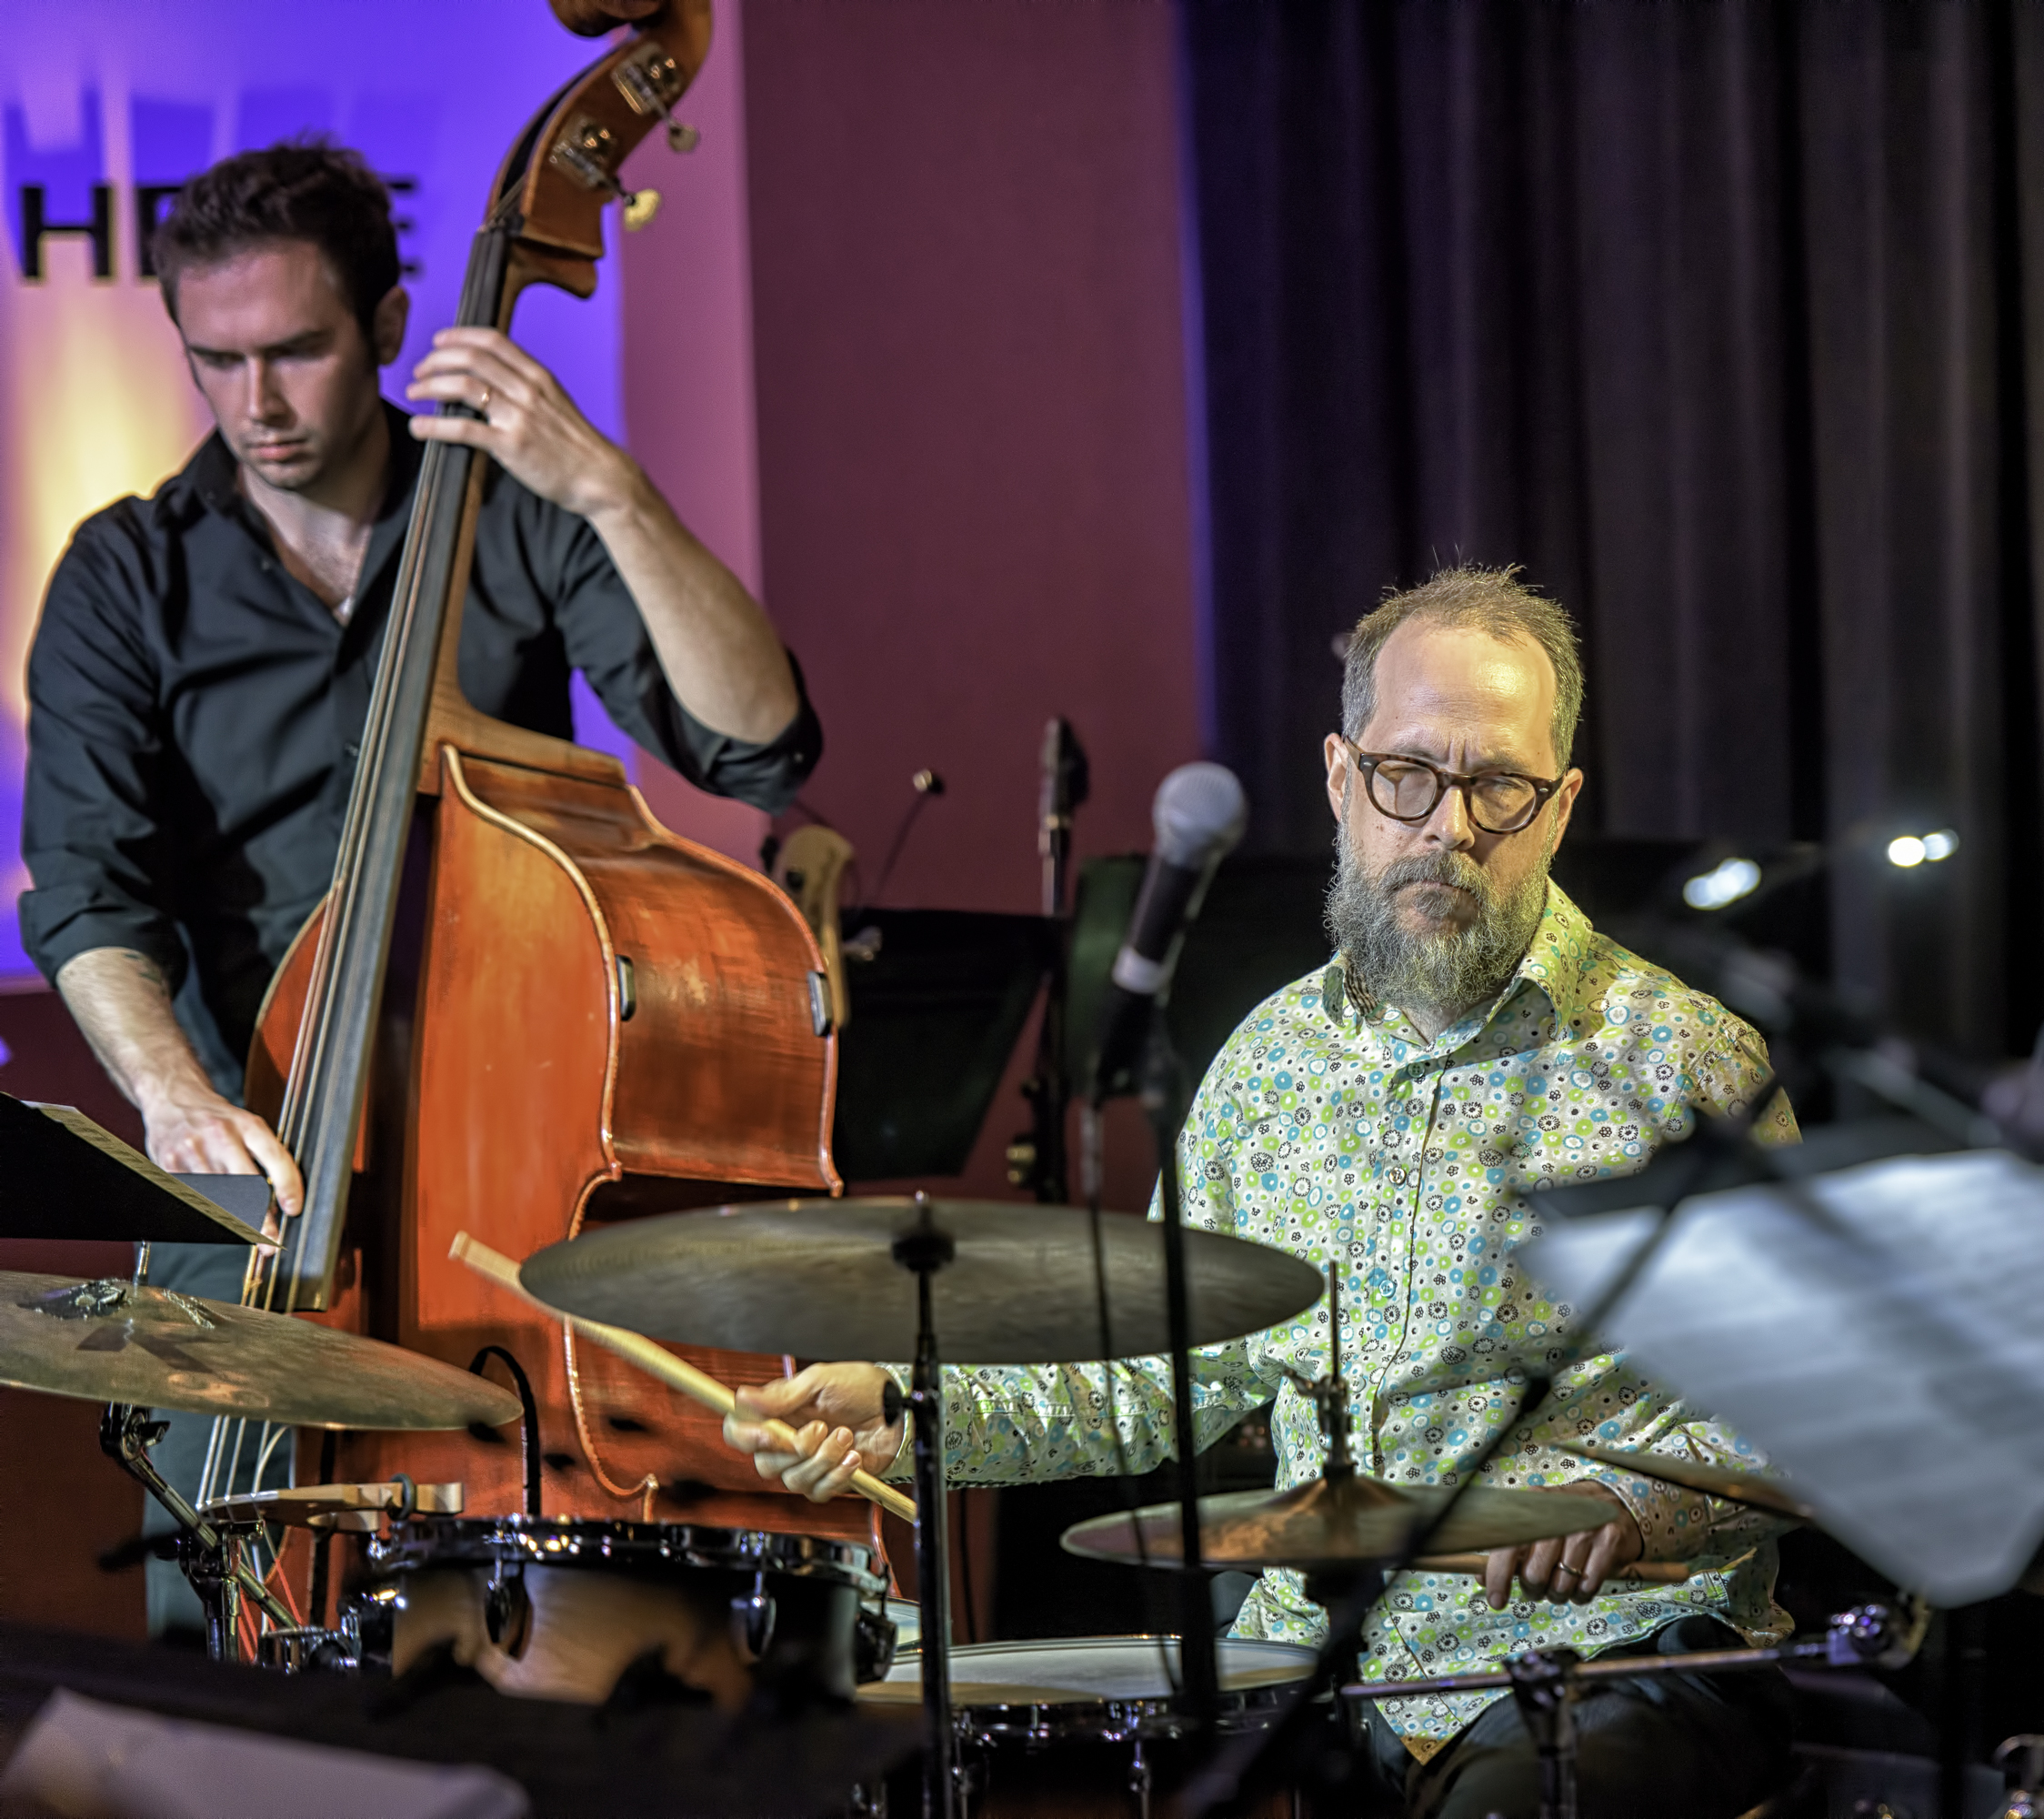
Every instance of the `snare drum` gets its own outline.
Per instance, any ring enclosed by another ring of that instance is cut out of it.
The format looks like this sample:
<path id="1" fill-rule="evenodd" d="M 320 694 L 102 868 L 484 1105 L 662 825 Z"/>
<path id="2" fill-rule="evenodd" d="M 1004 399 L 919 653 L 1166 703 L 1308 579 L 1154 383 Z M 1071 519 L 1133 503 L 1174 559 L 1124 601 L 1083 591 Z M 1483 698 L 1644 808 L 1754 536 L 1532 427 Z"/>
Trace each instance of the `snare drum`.
<path id="1" fill-rule="evenodd" d="M 400 1674 L 437 1645 L 452 1643 L 455 1658 L 506 1693 L 598 1704 L 610 1696 L 624 1671 L 656 1650 L 666 1673 L 728 1709 L 743 1704 L 761 1678 L 847 1698 L 860 1675 L 862 1650 L 873 1673 L 884 1670 L 887 1651 L 869 1606 L 879 1606 L 887 1583 L 872 1546 L 807 1536 L 676 1524 L 516 1517 L 472 1518 L 415 1515 L 368 1545 L 370 1584 L 355 1606 L 366 1663 L 381 1658 Z"/>
<path id="2" fill-rule="evenodd" d="M 1187 1732 L 1185 1706 L 1176 1689 L 1178 1646 L 1175 1639 L 1135 1636 L 990 1643 L 956 1648 L 951 1654 L 952 1706 L 971 1819 L 1002 1819 L 1002 1815 L 1148 1815 L 1153 1791 L 1172 1786 L 1178 1765 L 1173 1747 Z M 1308 1647 L 1227 1637 L 1218 1642 L 1222 1730 L 1231 1734 L 1268 1725 L 1285 1695 L 1312 1674 L 1318 1656 Z M 860 1699 L 909 1705 L 920 1698 L 920 1656 L 899 1657 L 884 1683 L 860 1689 Z M 1289 1815 L 1289 1795 L 1251 1809 L 1259 1815 Z"/>

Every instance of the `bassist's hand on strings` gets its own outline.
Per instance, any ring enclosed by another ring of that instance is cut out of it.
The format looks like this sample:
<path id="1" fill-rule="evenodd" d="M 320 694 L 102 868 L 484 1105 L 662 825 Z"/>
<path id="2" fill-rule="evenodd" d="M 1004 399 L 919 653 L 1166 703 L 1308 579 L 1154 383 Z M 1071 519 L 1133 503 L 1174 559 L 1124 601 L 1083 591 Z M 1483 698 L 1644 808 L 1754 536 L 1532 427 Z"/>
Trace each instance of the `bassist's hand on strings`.
<path id="1" fill-rule="evenodd" d="M 275 1203 L 264 1221 L 261 1234 L 269 1241 L 280 1240 L 282 1218 L 294 1216 L 302 1209 L 303 1194 L 300 1174 L 292 1157 L 262 1118 L 233 1104 L 202 1083 L 193 1092 L 154 1097 L 144 1109 L 149 1156 L 163 1169 L 184 1173 L 265 1174 L 270 1181 Z"/>
<path id="2" fill-rule="evenodd" d="M 465 445 L 488 455 L 530 491 L 584 518 L 596 531 L 630 594 L 676 698 L 696 720 L 728 738 L 750 743 L 771 742 L 792 724 L 801 703 L 786 652 L 766 615 L 735 575 L 684 526 L 637 463 L 589 423 L 550 373 L 502 333 L 486 327 L 442 329 L 416 369 L 408 398 L 463 405 L 481 415 L 418 415 L 411 418 L 411 434 L 417 439 Z"/>
<path id="3" fill-rule="evenodd" d="M 231 1102 L 215 1089 L 174 1014 L 167 981 L 151 958 L 128 948 L 99 948 L 74 956 L 59 971 L 55 984 L 101 1062 L 144 1119 L 146 1153 L 158 1166 L 174 1172 L 266 1175 L 277 1205 L 264 1227 L 266 1237 L 278 1237 L 278 1215 L 294 1216 L 303 1208 L 303 1185 L 295 1160 L 263 1119 Z"/>
<path id="4" fill-rule="evenodd" d="M 636 461 L 591 425 L 553 375 L 506 335 L 489 327 L 454 327 L 436 332 L 431 350 L 417 363 L 406 396 L 412 400 L 466 405 L 480 416 L 421 415 L 412 417 L 411 433 L 418 439 L 461 443 L 487 454 L 528 489 L 556 505 L 589 518 L 625 502 L 643 480 Z"/>

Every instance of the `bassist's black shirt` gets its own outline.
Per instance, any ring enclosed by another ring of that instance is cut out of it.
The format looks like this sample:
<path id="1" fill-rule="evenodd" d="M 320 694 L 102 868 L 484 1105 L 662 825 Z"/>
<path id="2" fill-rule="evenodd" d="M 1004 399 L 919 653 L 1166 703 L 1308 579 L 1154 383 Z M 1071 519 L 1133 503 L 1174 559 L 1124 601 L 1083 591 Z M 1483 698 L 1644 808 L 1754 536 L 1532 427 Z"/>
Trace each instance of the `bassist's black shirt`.
<path id="1" fill-rule="evenodd" d="M 76 953 L 101 947 L 134 948 L 155 960 L 176 989 L 178 1014 L 222 1089 L 237 1092 L 255 1017 L 273 968 L 329 883 L 423 447 L 390 407 L 395 483 L 372 536 L 347 625 L 284 568 L 264 522 L 235 490 L 234 458 L 217 434 L 149 499 L 122 499 L 81 525 L 51 580 L 28 664 L 28 753 L 22 845 L 34 886 L 19 900 L 24 945 L 48 979 Z M 542 733 L 571 737 L 570 671 L 580 668 L 618 728 L 699 787 L 775 811 L 787 804 L 820 756 L 821 732 L 805 693 L 797 719 L 771 743 L 751 746 L 710 731 L 689 715 L 670 689 L 635 604 L 589 524 L 494 469 L 478 523 L 471 583 L 462 618 L 458 675 L 469 700 L 484 713 Z"/>

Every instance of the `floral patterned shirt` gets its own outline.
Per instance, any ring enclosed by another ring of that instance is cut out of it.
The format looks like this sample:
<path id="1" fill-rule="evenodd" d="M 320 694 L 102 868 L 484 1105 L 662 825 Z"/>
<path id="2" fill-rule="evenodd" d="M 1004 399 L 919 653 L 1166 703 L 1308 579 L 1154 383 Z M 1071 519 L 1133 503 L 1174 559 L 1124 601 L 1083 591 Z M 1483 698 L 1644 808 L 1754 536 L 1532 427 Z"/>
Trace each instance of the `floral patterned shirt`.
<path id="1" fill-rule="evenodd" d="M 1514 1188 L 1632 1172 L 1664 1141 L 1688 1133 L 1697 1108 L 1730 1111 L 1767 1078 L 1765 1049 L 1756 1031 L 1718 1004 L 1605 938 L 1553 884 L 1529 950 L 1494 1003 L 1427 1041 L 1398 1010 L 1356 1000 L 1337 966 L 1284 987 L 1245 1019 L 1207 1071 L 1178 1142 L 1187 1222 L 1276 1246 L 1342 1273 L 1343 1344 L 1358 1469 L 1392 1482 L 1447 1485 L 1519 1403 L 1522 1360 L 1559 1368 L 1547 1402 L 1482 1472 L 1482 1483 L 1527 1488 L 1594 1477 L 1609 1485 L 1640 1524 L 1648 1558 L 1691 1561 L 1687 1584 L 1618 1586 L 1582 1606 L 1521 1600 L 1494 1613 L 1474 1576 L 1408 1573 L 1390 1586 L 1366 1633 L 1362 1674 L 1371 1683 L 1478 1670 L 1523 1647 L 1571 1645 L 1587 1653 L 1642 1637 L 1681 1616 L 1710 1612 L 1756 1640 L 1788 1628 L 1772 1600 L 1775 1523 L 1748 1508 L 1594 1466 L 1546 1442 L 1554 1435 L 1754 1464 L 1758 1456 L 1734 1434 L 1607 1353 L 1567 1365 L 1568 1307 L 1550 1303 L 1511 1258 L 1536 1221 Z M 1152 1468 L 1172 1452 L 1168 1362 L 1147 1357 L 1102 1365 L 947 1369 L 947 1473 L 965 1484 Z M 1289 1381 L 1330 1370 L 1326 1302 L 1278 1327 L 1194 1354 L 1197 1428 L 1202 1447 L 1272 1397 L 1280 1487 L 1316 1476 L 1324 1452 L 1314 1408 Z M 1240 1613 L 1237 1634 L 1315 1643 L 1325 1624 L 1295 1572 L 1264 1573 Z M 1499 1693 L 1387 1701 L 1383 1713 L 1421 1759 L 1432 1754 Z M 1759 1121 L 1764 1138 L 1795 1141 L 1793 1116 L 1778 1096 Z"/>

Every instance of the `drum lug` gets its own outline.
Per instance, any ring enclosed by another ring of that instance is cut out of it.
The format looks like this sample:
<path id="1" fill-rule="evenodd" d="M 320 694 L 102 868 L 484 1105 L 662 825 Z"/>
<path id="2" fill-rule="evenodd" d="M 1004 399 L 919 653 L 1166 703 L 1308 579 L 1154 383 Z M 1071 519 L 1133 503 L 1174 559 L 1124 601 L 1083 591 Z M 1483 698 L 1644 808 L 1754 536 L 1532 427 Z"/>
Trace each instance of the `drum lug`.
<path id="1" fill-rule="evenodd" d="M 1143 1743 L 1139 1736 L 1134 1744 L 1127 1780 L 1128 1789 L 1137 1800 L 1139 1819 L 1150 1819 L 1153 1774 L 1146 1755 Z"/>
<path id="2" fill-rule="evenodd" d="M 883 1606 L 877 1610 L 862 1602 L 856 1621 L 854 1637 L 854 1664 L 856 1683 L 862 1684 L 886 1680 L 896 1659 L 898 1641 L 897 1627 Z"/>
<path id="3" fill-rule="evenodd" d="M 732 1610 L 741 1625 L 745 1645 L 755 1660 L 764 1659 L 772 1643 L 777 1613 L 775 1600 L 767 1589 L 764 1573 L 756 1573 L 753 1589 L 749 1595 L 732 1599 Z"/>
<path id="4" fill-rule="evenodd" d="M 954 1760 L 952 1774 L 956 1791 L 958 1819 L 971 1819 L 975 1804 L 984 1790 L 987 1775 L 973 1746 L 974 1740 L 969 1724 L 960 1723 L 954 1726 L 961 1745 Z"/>
<path id="5" fill-rule="evenodd" d="M 525 1583 L 522 1565 L 496 1561 L 485 1588 L 484 1607 L 485 1624 L 488 1639 L 514 1660 L 521 1658 L 530 1639 L 532 1625 L 532 1606 Z"/>

